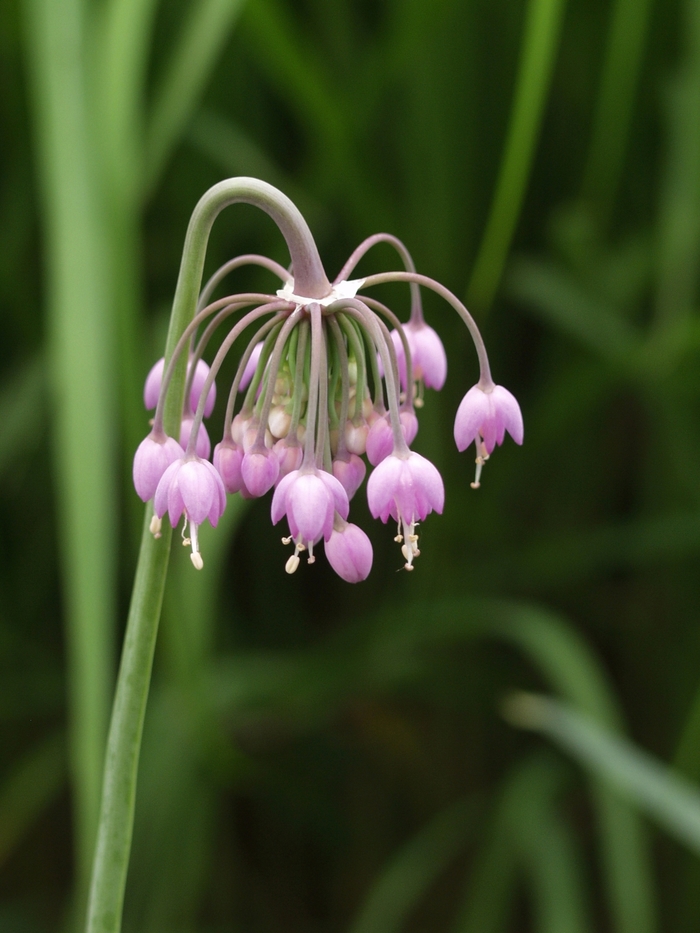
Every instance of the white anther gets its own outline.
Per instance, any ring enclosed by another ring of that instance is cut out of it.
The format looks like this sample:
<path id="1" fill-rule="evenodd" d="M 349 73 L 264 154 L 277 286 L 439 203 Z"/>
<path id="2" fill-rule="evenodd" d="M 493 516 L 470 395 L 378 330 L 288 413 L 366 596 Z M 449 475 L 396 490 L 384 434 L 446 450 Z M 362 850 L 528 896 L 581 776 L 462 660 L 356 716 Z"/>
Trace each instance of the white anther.
<path id="1" fill-rule="evenodd" d="M 414 570 L 414 566 L 410 563 L 407 562 L 404 566 L 404 569 L 408 571 L 412 571 Z"/>
<path id="2" fill-rule="evenodd" d="M 203 566 L 203 560 L 199 551 L 198 532 L 198 527 L 196 523 L 190 522 L 190 538 L 183 538 L 183 544 L 191 544 L 192 550 L 190 557 L 193 565 L 197 570 L 201 570 Z"/>
<path id="3" fill-rule="evenodd" d="M 191 544 L 191 539 L 188 537 L 183 537 L 182 540 L 182 545 L 188 548 Z"/>
<path id="4" fill-rule="evenodd" d="M 283 537 L 281 540 L 284 546 L 291 544 L 293 540 L 291 536 L 287 537 Z"/>
<path id="5" fill-rule="evenodd" d="M 397 543 L 402 543 L 403 541 L 403 537 L 401 534 L 397 534 L 394 538 L 394 541 Z"/>
<path id="6" fill-rule="evenodd" d="M 296 553 L 289 557 L 285 565 L 285 569 L 288 574 L 293 574 L 297 569 L 299 565 L 300 560 Z"/>
<path id="7" fill-rule="evenodd" d="M 149 526 L 149 530 L 152 535 L 157 539 L 161 537 L 162 521 L 163 520 L 154 514 L 152 518 Z"/>
<path id="8" fill-rule="evenodd" d="M 316 559 L 314 555 L 312 554 L 309 555 L 307 562 L 309 564 L 314 564 Z"/>

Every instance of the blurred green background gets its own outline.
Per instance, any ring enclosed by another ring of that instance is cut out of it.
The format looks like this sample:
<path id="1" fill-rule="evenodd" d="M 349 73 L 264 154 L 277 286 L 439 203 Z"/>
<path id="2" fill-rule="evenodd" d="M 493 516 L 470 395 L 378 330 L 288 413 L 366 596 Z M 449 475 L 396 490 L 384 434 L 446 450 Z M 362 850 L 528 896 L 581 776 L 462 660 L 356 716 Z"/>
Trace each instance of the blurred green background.
<path id="1" fill-rule="evenodd" d="M 495 378 L 519 397 L 527 429 L 522 450 L 507 440 L 487 466 L 481 491 L 470 490 L 474 457 L 455 451 L 451 428 L 458 402 L 477 377 L 475 355 L 459 318 L 428 294 L 425 318 L 441 333 L 450 357 L 446 388 L 428 395 L 415 448 L 437 464 L 446 482 L 446 510 L 424 523 L 417 572 L 403 575 L 390 528 L 370 520 L 362 490 L 352 508 L 376 549 L 372 575 L 354 588 L 337 579 L 323 559 L 289 577 L 268 501 L 231 501 L 220 527 L 205 536 L 206 568 L 198 576 L 179 547 L 173 554 L 146 723 L 124 933 L 607 933 L 689 933 L 700 928 L 700 321 L 697 274 L 700 242 L 700 2 L 696 0 L 90 0 L 6 0 L 0 7 L 0 359 L 0 495 L 5 555 L 0 573 L 0 932 L 78 931 L 95 830 L 104 742 L 143 509 L 129 481 L 133 450 L 149 428 L 141 402 L 143 379 L 162 349 L 188 215 L 205 188 L 231 174 L 255 175 L 282 187 L 306 214 L 331 277 L 362 238 L 382 230 L 403 238 L 421 270 L 463 296 L 485 334 Z M 243 206 L 226 211 L 214 229 L 206 273 L 239 252 L 264 252 L 287 264 L 284 242 L 267 217 Z M 359 269 L 368 272 L 398 266 L 392 251 L 378 247 Z M 259 270 L 239 275 L 236 290 L 273 285 Z M 402 318 L 408 316 L 408 289 L 383 293 Z"/>

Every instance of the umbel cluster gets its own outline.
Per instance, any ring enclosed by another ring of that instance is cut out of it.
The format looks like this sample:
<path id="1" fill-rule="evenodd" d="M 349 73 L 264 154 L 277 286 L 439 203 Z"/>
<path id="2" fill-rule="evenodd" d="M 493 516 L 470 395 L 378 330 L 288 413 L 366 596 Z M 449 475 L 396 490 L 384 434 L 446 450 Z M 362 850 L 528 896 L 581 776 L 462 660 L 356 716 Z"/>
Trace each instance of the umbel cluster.
<path id="1" fill-rule="evenodd" d="M 424 322 L 419 288 L 433 289 L 461 315 L 473 339 L 480 365 L 480 379 L 463 397 L 453 427 L 458 450 L 476 444 L 476 474 L 472 487 L 479 486 L 482 465 L 508 432 L 519 445 L 523 440 L 523 421 L 518 403 L 509 391 L 493 382 L 483 341 L 471 315 L 456 297 L 436 281 L 417 273 L 407 248 L 390 234 L 373 235 L 356 248 L 332 284 L 327 279 L 310 233 L 300 213 L 284 195 L 262 182 L 248 181 L 245 200 L 267 210 L 285 235 L 292 258 L 291 272 L 264 255 L 237 256 L 218 270 L 202 289 L 196 309 L 167 362 L 159 360 L 147 377 L 144 394 L 146 409 L 156 408 L 151 431 L 135 453 L 133 475 L 136 492 L 145 501 L 153 500 L 152 533 L 158 538 L 166 511 L 173 527 L 183 518 L 183 536 L 196 569 L 203 568 L 197 529 L 207 518 L 214 527 L 226 506 L 227 493 L 257 498 L 272 490 L 271 517 L 274 525 L 285 517 L 289 532 L 282 542 L 292 549 L 284 567 L 293 574 L 304 556 L 312 564 L 322 538 L 327 559 L 337 574 L 350 583 L 366 579 L 372 566 L 372 546 L 364 531 L 348 520 L 351 502 L 371 466 L 366 493 L 371 514 L 385 523 L 392 518 L 406 570 L 412 570 L 420 553 L 417 526 L 432 511 L 443 512 L 444 484 L 435 465 L 411 449 L 426 388 L 441 390 L 447 374 L 446 352 L 436 331 Z M 213 412 L 217 394 L 215 378 L 233 345 L 244 348 L 227 398 L 222 439 L 213 449 L 203 420 Z M 278 279 L 279 288 L 272 293 L 241 293 L 210 300 L 227 275 L 247 263 L 262 266 Z M 187 358 L 187 380 L 178 437 L 167 436 L 162 425 L 170 379 L 184 354 Z M 394 245 L 404 269 L 350 279 L 363 254 L 379 242 Z M 403 324 L 389 308 L 364 292 L 376 285 L 397 281 L 408 282 L 411 292 L 411 318 Z M 202 359 L 213 334 L 225 325 L 229 329 L 210 365 Z"/>

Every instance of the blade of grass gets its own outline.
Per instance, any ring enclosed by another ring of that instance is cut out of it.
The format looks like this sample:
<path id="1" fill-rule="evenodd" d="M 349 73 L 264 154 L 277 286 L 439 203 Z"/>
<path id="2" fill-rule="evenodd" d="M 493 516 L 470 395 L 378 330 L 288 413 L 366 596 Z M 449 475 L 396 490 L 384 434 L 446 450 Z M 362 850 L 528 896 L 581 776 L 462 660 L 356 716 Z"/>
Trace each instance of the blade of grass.
<path id="1" fill-rule="evenodd" d="M 195 114 L 187 132 L 187 139 L 191 146 L 207 157 L 213 164 L 228 176 L 245 175 L 260 178 L 283 190 L 298 206 L 313 228 L 318 231 L 319 220 L 324 221 L 323 209 L 311 199 L 307 190 L 300 187 L 297 182 L 286 174 L 248 134 L 231 120 L 211 111 L 205 110 Z"/>
<path id="2" fill-rule="evenodd" d="M 11 376 L 0 390 L 0 407 L 4 414 L 0 424 L 0 475 L 12 464 L 16 457 L 28 449 L 39 444 L 42 424 L 45 418 L 46 398 L 46 388 L 45 366 L 40 353 L 25 362 L 20 369 Z"/>
<path id="3" fill-rule="evenodd" d="M 469 894 L 453 933 L 494 933 L 505 928 L 512 899 L 517 868 L 529 875 L 537 929 L 543 933 L 582 933 L 589 929 L 580 858 L 570 829 L 554 811 L 556 797 L 560 793 L 563 775 L 561 764 L 548 757 L 538 754 L 515 767 L 506 782 L 487 833 L 486 845 L 472 877 Z"/>
<path id="4" fill-rule="evenodd" d="M 201 0 L 191 3 L 177 43 L 172 52 L 156 91 L 146 134 L 144 177 L 144 191 L 147 195 L 153 190 L 177 141 L 191 116 L 217 59 L 242 9 L 243 0 Z"/>
<path id="5" fill-rule="evenodd" d="M 560 764 L 545 759 L 533 761 L 520 778 L 525 783 L 523 798 L 512 814 L 514 832 L 524 868 L 529 872 L 535 911 L 536 928 L 542 933 L 584 933 L 590 929 L 589 912 L 585 894 L 586 886 L 583 875 L 581 855 L 568 822 L 555 809 L 562 778 Z"/>
<path id="6" fill-rule="evenodd" d="M 131 478 L 131 455 L 145 432 L 140 383 L 146 368 L 140 316 L 142 304 L 141 285 L 141 235 L 140 231 L 143 160 L 144 107 L 148 60 L 154 19 L 158 0 L 109 0 L 104 7 L 96 11 L 91 37 L 90 73 L 93 95 L 91 114 L 99 147 L 99 170 L 105 204 L 106 228 L 109 239 L 110 287 L 114 311 L 118 361 L 117 374 L 124 457 L 122 476 Z M 132 540 L 136 547 L 142 515 L 129 486 L 126 502 L 130 505 Z"/>
<path id="7" fill-rule="evenodd" d="M 616 368 L 629 367 L 641 345 L 641 340 L 633 327 L 619 317 L 612 308 L 591 297 L 563 270 L 531 260 L 520 259 L 514 262 L 508 273 L 507 288 L 509 295 L 525 302 L 550 324 L 587 346 L 603 359 L 614 364 Z"/>
<path id="8" fill-rule="evenodd" d="M 33 85 L 35 126 L 41 175 L 47 262 L 48 351 L 53 411 L 53 436 L 69 664 L 70 754 L 75 796 L 76 848 L 78 887 L 87 885 L 95 836 L 113 669 L 114 576 L 116 535 L 112 427 L 113 420 L 111 330 L 106 293 L 105 237 L 100 217 L 91 137 L 88 126 L 83 37 L 85 3 L 75 0 L 57 4 L 49 0 L 25 0 L 27 57 Z"/>
<path id="9" fill-rule="evenodd" d="M 503 156 L 492 205 L 467 292 L 468 302 L 480 308 L 489 308 L 500 280 L 522 205 L 538 139 L 557 52 L 566 0 L 530 0 L 528 5 L 515 93 Z"/>
<path id="10" fill-rule="evenodd" d="M 634 105 L 650 18 L 654 0 L 616 0 L 611 17 L 600 89 L 594 117 L 591 142 L 582 184 L 582 198 L 594 202 L 603 221 L 608 221 L 619 184 L 634 110 Z"/>
<path id="11" fill-rule="evenodd" d="M 385 653 L 401 658 L 400 645 L 413 639 L 415 647 L 427 641 L 456 637 L 490 636 L 505 640 L 519 647 L 531 660 L 536 669 L 567 699 L 602 725 L 613 730 L 621 730 L 621 717 L 613 695 L 599 666 L 585 644 L 572 629 L 551 614 L 527 606 L 486 600 L 465 600 L 414 605 L 410 618 L 405 615 L 388 615 L 374 624 L 390 640 L 382 647 Z M 600 841 L 610 904 L 617 930 L 621 933 L 652 933 L 656 928 L 653 878 L 647 840 L 638 816 L 632 807 L 622 801 L 604 784 L 593 781 L 592 790 L 600 825 Z"/>
<path id="12" fill-rule="evenodd" d="M 517 857 L 512 836 L 512 815 L 514 808 L 518 808 L 527 789 L 522 786 L 528 780 L 524 772 L 526 766 L 519 766 L 507 779 L 489 821 L 484 843 L 470 870 L 467 894 L 452 929 L 454 933 L 498 933 L 505 930 L 512 907 L 517 864 Z"/>
<path id="13" fill-rule="evenodd" d="M 342 178 L 345 194 L 343 200 L 345 209 L 350 212 L 362 230 L 367 229 L 368 218 L 388 215 L 389 207 L 382 185 L 375 185 L 368 173 L 360 173 L 353 106 L 343 94 L 333 71 L 322 57 L 308 54 L 309 36 L 290 13 L 290 7 L 275 0 L 249 0 L 246 12 L 246 35 L 257 52 L 257 65 L 264 70 L 268 79 L 297 115 L 313 141 L 311 152 L 317 156 L 312 165 L 316 189 L 335 193 L 338 178 Z"/>
<path id="14" fill-rule="evenodd" d="M 697 101 L 700 94 L 700 3 L 689 0 L 683 6 L 685 25 L 683 34 L 686 48 L 681 70 L 672 86 L 668 102 L 669 148 L 665 176 L 662 184 L 658 228 L 658 290 L 656 304 L 656 321 L 658 329 L 690 317 L 697 297 L 697 257 L 700 246 L 700 123 L 697 119 Z"/>
<path id="15" fill-rule="evenodd" d="M 623 738 L 612 733 L 590 718 L 561 702 L 533 694 L 518 694 L 507 701 L 506 716 L 514 725 L 543 733 L 570 754 L 597 777 L 606 782 L 637 808 L 651 818 L 676 839 L 696 853 L 700 853 L 700 789 L 650 755 Z"/>
<path id="16" fill-rule="evenodd" d="M 351 927 L 351 933 L 398 933 L 412 912 L 431 886 L 464 847 L 476 814 L 476 805 L 473 799 L 459 801 L 440 813 L 405 845 L 393 859 L 372 889 L 359 915 Z"/>
<path id="17" fill-rule="evenodd" d="M 63 732 L 45 738 L 16 764 L 0 789 L 0 866 L 6 861 L 19 841 L 58 795 L 66 780 L 65 739 Z"/>
<path id="18" fill-rule="evenodd" d="M 509 642 L 524 652 L 544 678 L 577 708 L 608 729 L 622 731 L 622 717 L 602 670 L 587 647 L 571 628 L 551 614 L 526 606 L 489 600 L 459 600 L 412 604 L 411 613 L 388 611 L 337 637 L 317 654 L 240 657 L 219 663 L 212 679 L 213 702 L 228 715 L 244 716 L 269 707 L 283 709 L 286 716 L 301 723 L 322 721 L 336 705 L 363 685 L 363 690 L 391 690 L 418 677 L 423 670 L 424 647 L 455 639 L 489 637 Z M 599 837 L 611 911 L 618 933 L 652 933 L 656 928 L 653 879 L 648 844 L 638 813 L 603 783 L 594 779 L 591 790 L 599 822 Z"/>

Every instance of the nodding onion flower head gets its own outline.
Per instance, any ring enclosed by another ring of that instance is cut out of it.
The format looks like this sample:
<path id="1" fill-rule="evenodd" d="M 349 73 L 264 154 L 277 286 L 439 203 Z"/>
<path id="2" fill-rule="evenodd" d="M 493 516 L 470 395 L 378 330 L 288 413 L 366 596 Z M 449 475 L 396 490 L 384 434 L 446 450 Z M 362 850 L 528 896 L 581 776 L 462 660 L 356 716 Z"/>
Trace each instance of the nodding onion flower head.
<path id="1" fill-rule="evenodd" d="M 435 330 L 424 322 L 419 289 L 434 289 L 462 317 L 475 344 L 480 367 L 480 381 L 465 395 L 456 417 L 454 435 L 459 450 L 476 443 L 478 487 L 482 465 L 508 431 L 519 445 L 523 439 L 522 415 L 514 397 L 491 379 L 486 351 L 473 318 L 457 298 L 433 280 L 417 273 L 406 247 L 387 233 L 368 238 L 355 250 L 332 284 L 326 277 L 311 234 L 295 207 L 277 189 L 252 179 L 231 179 L 204 195 L 228 185 L 233 198 L 255 204 L 272 216 L 286 237 L 292 258 L 291 272 L 264 256 L 246 255 L 227 262 L 204 286 L 190 322 L 182 331 L 168 362 L 158 361 L 147 376 L 144 394 L 146 409 L 155 409 L 151 434 L 140 444 L 134 459 L 134 486 L 144 502 L 153 499 L 152 533 L 159 538 L 166 511 L 173 526 L 183 517 L 183 541 L 192 548 L 192 564 L 201 570 L 198 529 L 205 519 L 215 526 L 226 505 L 227 493 L 254 499 L 272 490 L 271 518 L 274 525 L 286 517 L 290 535 L 281 540 L 295 549 L 286 561 L 287 573 L 295 573 L 304 555 L 313 564 L 321 540 L 330 566 L 344 580 L 353 584 L 367 578 L 373 562 L 372 546 L 365 532 L 348 521 L 350 502 L 366 478 L 365 456 L 373 468 L 366 485 L 370 513 L 383 522 L 396 521 L 404 568 L 411 571 L 419 554 L 417 527 L 431 512 L 442 513 L 445 487 L 436 466 L 411 448 L 418 431 L 417 409 L 424 408 L 424 389 L 442 389 L 448 372 L 445 350 Z M 212 414 L 216 397 L 215 379 L 226 356 L 233 350 L 238 361 L 223 420 L 222 436 L 209 463 L 211 444 L 203 420 Z M 239 293 L 211 300 L 227 275 L 247 263 L 261 266 L 279 280 L 269 294 Z M 361 278 L 350 277 L 367 250 L 381 241 L 396 247 L 404 268 Z M 403 282 L 411 287 L 410 319 L 402 324 L 394 312 L 364 292 L 384 282 Z M 202 358 L 212 334 L 224 323 L 227 331 L 209 367 Z M 178 425 L 170 389 L 185 399 Z"/>

